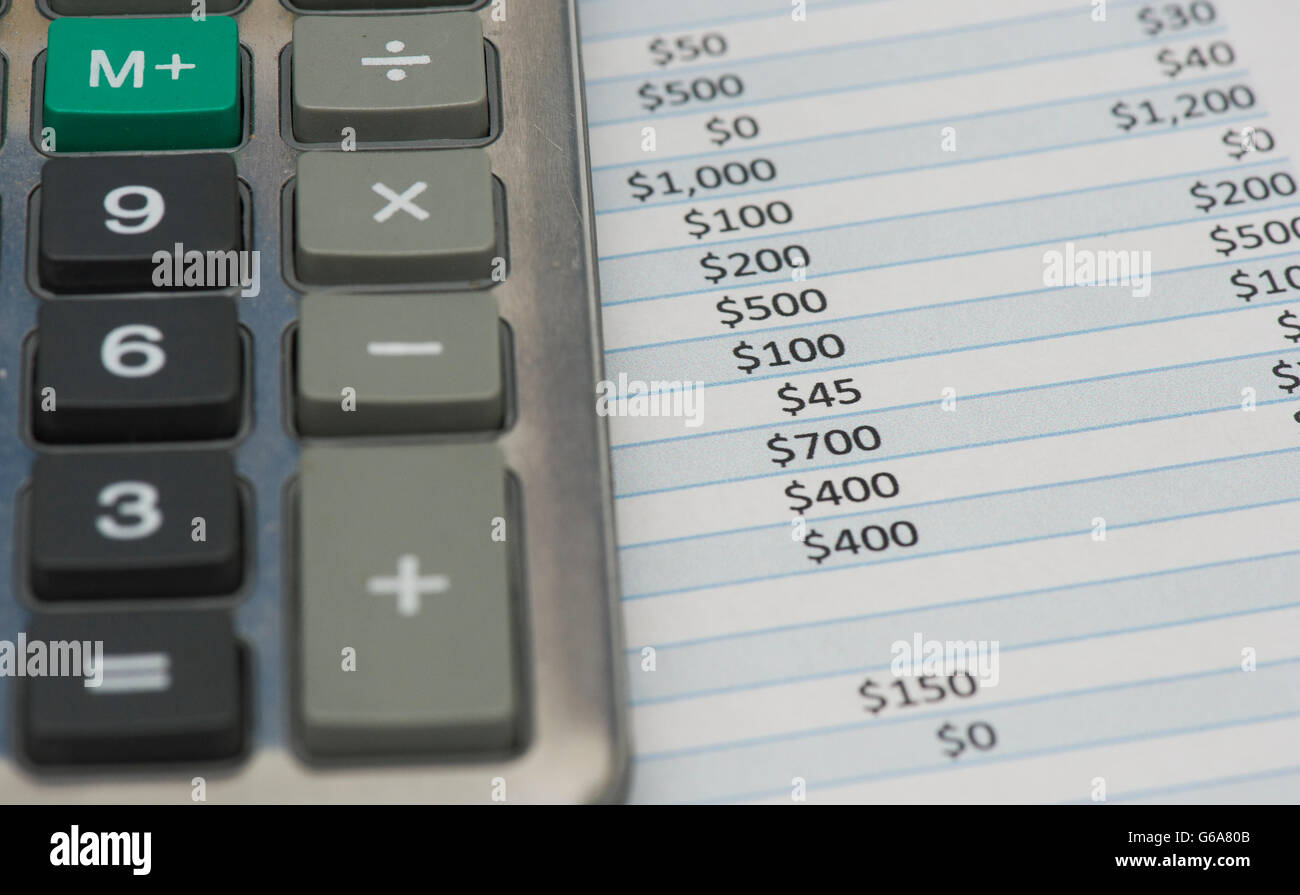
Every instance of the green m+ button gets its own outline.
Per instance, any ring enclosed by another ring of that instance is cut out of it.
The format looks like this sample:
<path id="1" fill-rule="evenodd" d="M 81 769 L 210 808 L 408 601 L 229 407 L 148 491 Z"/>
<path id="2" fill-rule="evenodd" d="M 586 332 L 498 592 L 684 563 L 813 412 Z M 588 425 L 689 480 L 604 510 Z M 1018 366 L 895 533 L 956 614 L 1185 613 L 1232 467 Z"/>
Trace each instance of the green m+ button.
<path id="1" fill-rule="evenodd" d="M 54 129 L 54 150 L 65 152 L 218 148 L 237 145 L 241 135 L 240 72 L 238 32 L 234 19 L 214 15 L 197 22 L 190 18 L 99 19 L 66 17 L 51 22 L 44 83 L 43 127 Z"/>

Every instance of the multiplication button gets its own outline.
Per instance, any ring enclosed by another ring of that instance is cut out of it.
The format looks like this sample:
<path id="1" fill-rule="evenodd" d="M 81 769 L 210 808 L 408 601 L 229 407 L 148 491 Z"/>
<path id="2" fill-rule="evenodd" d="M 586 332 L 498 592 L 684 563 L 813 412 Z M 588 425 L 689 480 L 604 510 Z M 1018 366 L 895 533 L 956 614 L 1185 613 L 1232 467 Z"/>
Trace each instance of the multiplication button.
<path id="1" fill-rule="evenodd" d="M 470 753 L 507 750 L 518 742 L 522 701 L 508 570 L 509 557 L 503 457 L 496 445 L 479 444 L 433 447 L 365 447 L 309 446 L 301 453 L 298 550 L 299 721 L 307 751 L 321 755 Z"/>
<path id="2" fill-rule="evenodd" d="M 489 279 L 498 248 L 493 179 L 488 155 L 481 149 L 398 152 L 308 152 L 299 157 L 295 193 L 295 260 L 298 277 L 308 283 L 337 284 L 459 282 Z"/>
<path id="3" fill-rule="evenodd" d="M 300 140 L 337 143 L 350 126 L 361 141 L 467 139 L 487 136 L 489 117 L 483 34 L 478 17 L 469 11 L 442 14 L 356 17 L 310 16 L 298 18 L 294 25 L 292 75 L 293 132 Z"/>
<path id="4" fill-rule="evenodd" d="M 468 293 L 393 295 L 354 295 L 320 292 L 302 299 L 296 356 L 297 422 L 304 435 L 413 433 L 499 428 L 504 418 L 503 382 L 497 302 L 490 294 Z"/>

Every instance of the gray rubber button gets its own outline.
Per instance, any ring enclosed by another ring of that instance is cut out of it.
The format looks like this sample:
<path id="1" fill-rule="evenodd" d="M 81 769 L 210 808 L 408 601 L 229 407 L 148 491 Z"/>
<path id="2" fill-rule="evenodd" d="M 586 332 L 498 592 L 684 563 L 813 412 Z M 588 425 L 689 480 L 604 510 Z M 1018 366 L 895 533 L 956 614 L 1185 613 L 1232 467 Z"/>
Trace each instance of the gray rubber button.
<path id="1" fill-rule="evenodd" d="M 391 152 L 308 152 L 299 156 L 295 192 L 295 258 L 297 275 L 306 282 L 329 284 L 460 282 L 489 279 L 498 247 L 490 160 L 482 149 L 451 150 Z"/>
<path id="2" fill-rule="evenodd" d="M 358 17 L 308 16 L 296 19 L 293 32 L 292 83 L 293 132 L 299 140 L 339 143 L 347 126 L 353 128 L 359 141 L 381 141 L 478 138 L 488 134 L 489 116 L 483 33 L 478 17 L 469 11 L 438 14 Z"/>
<path id="3" fill-rule="evenodd" d="M 507 750 L 518 741 L 521 701 L 509 582 L 503 457 L 495 444 L 379 447 L 307 446 L 301 456 L 298 542 L 300 717 L 303 742 L 309 752 L 326 755 L 466 753 Z"/>
<path id="4" fill-rule="evenodd" d="M 306 435 L 411 433 L 493 429 L 502 425 L 504 404 L 497 300 L 489 293 L 375 295 L 319 293 L 302 298 L 296 355 L 298 428 Z"/>

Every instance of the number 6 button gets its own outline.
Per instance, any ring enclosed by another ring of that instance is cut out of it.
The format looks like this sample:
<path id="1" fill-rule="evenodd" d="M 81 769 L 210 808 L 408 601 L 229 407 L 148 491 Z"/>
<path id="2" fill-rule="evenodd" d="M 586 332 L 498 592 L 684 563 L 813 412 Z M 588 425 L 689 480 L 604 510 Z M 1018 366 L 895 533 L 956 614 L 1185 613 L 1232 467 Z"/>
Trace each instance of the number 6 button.
<path id="1" fill-rule="evenodd" d="M 30 497 L 30 581 L 35 596 L 47 600 L 220 594 L 235 591 L 241 578 L 240 511 L 232 461 L 227 453 L 214 451 L 136 452 L 40 456 L 35 463 Z"/>
<path id="2" fill-rule="evenodd" d="M 33 393 L 33 430 L 39 440 L 50 442 L 90 442 L 219 438 L 233 435 L 238 427 L 241 396 L 241 363 L 235 299 L 223 296 L 199 296 L 158 299 L 61 299 L 44 302 L 40 310 Z"/>
<path id="3" fill-rule="evenodd" d="M 242 245 L 241 212 L 234 161 L 224 154 L 54 159 L 44 165 L 40 194 L 39 271 L 42 284 L 53 291 L 91 293 L 107 291 L 150 291 L 157 288 L 223 288 L 238 284 L 240 271 L 229 263 Z M 183 252 L 201 252 L 205 263 L 187 266 L 172 259 L 178 244 Z M 154 257 L 159 252 L 167 253 L 161 262 Z M 183 276 L 180 283 L 175 275 L 178 266 Z M 183 281 L 188 268 L 191 282 Z"/>

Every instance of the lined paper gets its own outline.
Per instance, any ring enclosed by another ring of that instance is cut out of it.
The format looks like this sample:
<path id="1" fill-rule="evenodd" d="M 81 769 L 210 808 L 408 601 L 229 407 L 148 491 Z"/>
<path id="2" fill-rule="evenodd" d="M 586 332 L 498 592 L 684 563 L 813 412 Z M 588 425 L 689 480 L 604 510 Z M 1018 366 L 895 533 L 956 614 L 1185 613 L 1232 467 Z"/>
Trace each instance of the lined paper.
<path id="1" fill-rule="evenodd" d="M 1299 72 L 1286 36 L 1300 32 L 1300 10 L 1281 0 L 1201 0 L 1195 3 L 932 0 L 580 0 L 606 355 L 634 749 L 632 800 L 648 802 L 1029 801 L 1300 801 L 1300 359 Z M 930 646 L 985 649 L 985 664 L 899 665 Z"/>

